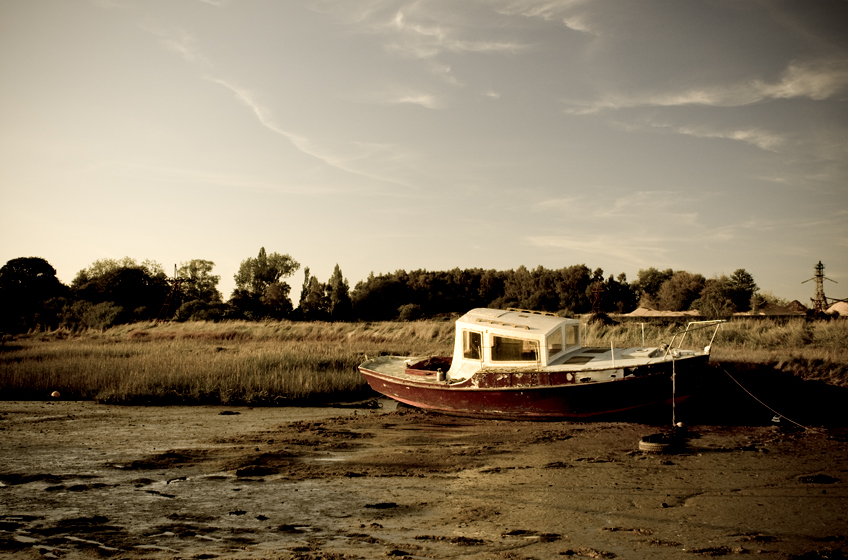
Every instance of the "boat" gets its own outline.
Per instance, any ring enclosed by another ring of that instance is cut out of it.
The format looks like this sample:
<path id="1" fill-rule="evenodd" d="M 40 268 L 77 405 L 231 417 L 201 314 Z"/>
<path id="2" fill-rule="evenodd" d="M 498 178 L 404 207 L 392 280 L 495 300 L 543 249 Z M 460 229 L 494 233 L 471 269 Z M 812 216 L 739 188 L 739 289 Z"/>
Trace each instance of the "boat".
<path id="1" fill-rule="evenodd" d="M 399 402 L 415 407 L 450 415 L 517 420 L 586 420 L 618 415 L 660 403 L 679 403 L 690 395 L 709 358 L 710 346 L 693 350 L 681 348 L 687 333 L 698 324 L 717 324 L 710 345 L 718 329 L 718 321 L 692 321 L 674 348 L 674 339 L 667 345 L 648 347 L 583 347 L 580 321 L 548 313 L 510 308 L 506 310 L 479 308 L 470 311 L 456 321 L 453 356 L 380 356 L 366 359 L 358 368 L 372 389 Z"/>

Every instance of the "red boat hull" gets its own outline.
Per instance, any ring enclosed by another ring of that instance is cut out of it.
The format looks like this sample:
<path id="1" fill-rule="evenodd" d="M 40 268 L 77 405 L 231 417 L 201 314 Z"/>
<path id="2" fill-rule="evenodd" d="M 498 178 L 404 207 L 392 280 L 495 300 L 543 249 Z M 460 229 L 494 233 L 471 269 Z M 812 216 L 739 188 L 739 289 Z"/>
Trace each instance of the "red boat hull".
<path id="1" fill-rule="evenodd" d="M 358 368 L 373 390 L 396 400 L 417 407 L 452 415 L 521 420 L 577 420 L 596 419 L 662 403 L 680 402 L 690 394 L 696 383 L 696 379 L 708 360 L 708 356 L 697 356 L 676 361 L 674 369 L 676 377 L 672 383 L 672 361 L 625 369 L 623 378 L 602 382 L 550 384 L 554 376 L 549 373 L 521 374 L 522 384 L 509 386 L 509 380 L 501 387 L 478 387 L 473 378 L 461 383 L 451 384 L 436 381 L 435 373 L 419 371 L 413 376 L 399 377 L 362 367 Z M 535 382 L 526 383 L 528 375 L 535 376 Z"/>

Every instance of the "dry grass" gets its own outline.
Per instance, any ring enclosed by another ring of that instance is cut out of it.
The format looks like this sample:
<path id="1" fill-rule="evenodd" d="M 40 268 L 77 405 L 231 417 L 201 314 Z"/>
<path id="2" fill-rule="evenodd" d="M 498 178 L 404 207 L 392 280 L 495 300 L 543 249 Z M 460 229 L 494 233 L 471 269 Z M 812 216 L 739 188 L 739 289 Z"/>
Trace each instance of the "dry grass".
<path id="1" fill-rule="evenodd" d="M 5 343 L 0 354 L 0 395 L 5 399 L 44 398 L 56 389 L 65 397 L 123 403 L 177 403 L 278 404 L 287 402 L 340 400 L 361 394 L 366 387 L 355 367 L 368 355 L 388 354 L 421 356 L 450 354 L 453 342 L 453 322 L 371 323 L 300 323 L 283 321 L 259 323 L 245 322 L 206 323 L 200 322 L 125 325 L 102 332 L 71 333 L 63 331 L 19 337 Z M 835 385 L 848 386 L 848 321 L 809 323 L 800 320 L 783 325 L 763 320 L 743 320 L 724 324 L 713 343 L 713 360 L 764 364 L 808 378 L 822 379 Z M 587 345 L 641 346 L 643 328 L 637 323 L 608 327 L 589 325 L 585 330 Z M 680 328 L 645 325 L 645 345 L 668 343 Z M 709 343 L 711 328 L 687 335 L 683 347 L 701 347 Z"/>
<path id="2" fill-rule="evenodd" d="M 211 323 L 194 323 L 176 324 L 147 323 L 121 326 L 102 333 L 92 331 L 76 335 L 59 331 L 45 335 L 22 337 L 10 343 L 0 355 L 0 388 L 5 399 L 42 397 L 57 389 L 64 397 L 113 402 L 273 404 L 303 400 L 332 400 L 351 396 L 365 389 L 365 383 L 355 368 L 367 354 L 425 355 L 440 352 L 444 346 L 452 344 L 452 324 L 444 323 L 368 323 L 346 324 L 271 322 L 258 324 L 249 322 Z"/>

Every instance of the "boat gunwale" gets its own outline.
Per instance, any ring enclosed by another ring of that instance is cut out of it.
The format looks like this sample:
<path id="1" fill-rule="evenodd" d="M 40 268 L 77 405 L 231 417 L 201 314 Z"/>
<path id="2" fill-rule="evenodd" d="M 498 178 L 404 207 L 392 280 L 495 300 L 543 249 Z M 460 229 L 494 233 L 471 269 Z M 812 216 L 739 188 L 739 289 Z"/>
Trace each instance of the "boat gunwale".
<path id="1" fill-rule="evenodd" d="M 571 382 L 552 385 L 524 385 L 489 387 L 480 387 L 474 384 L 474 376 L 454 383 L 438 380 L 435 371 L 430 375 L 411 374 L 405 373 L 400 374 L 380 372 L 366 367 L 362 364 L 358 369 L 364 375 L 370 375 L 394 384 L 401 384 L 423 389 L 448 390 L 482 392 L 513 391 L 548 391 L 569 388 L 596 386 L 616 382 L 642 380 L 650 377 L 667 375 L 671 372 L 661 370 L 638 375 L 623 376 L 619 378 Z M 664 362 L 656 362 L 632 368 L 622 367 L 597 369 L 596 372 L 611 371 L 621 371 L 627 369 L 636 369 L 649 365 L 659 365 L 663 363 L 671 363 L 671 359 Z M 685 360 L 708 357 L 704 355 L 694 355 L 681 359 Z M 540 372 L 541 373 L 574 373 L 570 371 Z M 531 372 L 499 372 L 503 373 L 533 373 Z M 579 371 L 590 372 L 584 369 Z"/>
<path id="2" fill-rule="evenodd" d="M 708 360 L 710 355 L 689 351 L 684 355 L 647 358 L 640 357 L 634 358 L 625 358 L 618 360 L 614 363 L 607 359 L 605 364 L 598 364 L 588 367 L 584 364 L 558 364 L 543 366 L 490 366 L 484 367 L 477 371 L 470 377 L 454 384 L 455 385 L 471 380 L 476 375 L 481 374 L 514 373 L 528 374 L 539 373 L 547 374 L 560 373 L 594 373 L 606 371 L 631 370 L 679 361 L 684 361 L 706 357 Z M 415 361 L 412 365 L 428 358 L 426 357 L 383 356 L 368 360 L 358 366 L 358 370 L 365 369 L 374 373 L 389 377 L 416 380 L 436 376 L 436 371 L 410 368 L 406 362 Z M 394 362 L 398 364 L 405 364 L 404 373 L 391 373 L 379 371 L 367 366 L 372 364 L 376 365 L 380 363 Z M 427 373 L 405 373 L 409 370 Z"/>

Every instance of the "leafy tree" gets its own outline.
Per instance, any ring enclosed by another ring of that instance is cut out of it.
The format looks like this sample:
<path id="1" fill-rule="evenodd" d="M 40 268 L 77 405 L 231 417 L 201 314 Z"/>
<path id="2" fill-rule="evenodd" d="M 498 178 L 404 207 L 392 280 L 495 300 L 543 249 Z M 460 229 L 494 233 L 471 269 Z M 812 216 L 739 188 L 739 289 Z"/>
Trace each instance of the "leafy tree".
<path id="1" fill-rule="evenodd" d="M 326 295 L 325 285 L 318 281 L 315 276 L 311 276 L 305 294 L 302 294 L 300 308 L 304 319 L 309 320 L 326 320 L 329 316 L 329 299 Z"/>
<path id="2" fill-rule="evenodd" d="M 559 270 L 556 289 L 559 297 L 558 309 L 568 315 L 584 312 L 591 309 L 591 301 L 587 295 L 587 289 L 591 282 L 590 273 L 589 268 L 584 264 L 567 267 Z"/>
<path id="3" fill-rule="evenodd" d="M 225 316 L 226 319 L 236 319 L 259 320 L 267 315 L 267 311 L 260 297 L 256 297 L 246 290 L 242 290 L 235 288 L 228 301 L 229 309 Z"/>
<path id="4" fill-rule="evenodd" d="M 110 269 L 81 283 L 79 281 L 87 275 L 78 274 L 73 292 L 77 300 L 89 302 L 93 305 L 104 303 L 110 303 L 122 310 L 112 321 L 112 325 L 156 318 L 170 291 L 164 271 L 152 275 L 149 267 L 137 266 L 139 267 L 121 267 Z"/>
<path id="5" fill-rule="evenodd" d="M 336 263 L 333 273 L 328 281 L 326 288 L 329 301 L 329 313 L 332 320 L 337 321 L 346 321 L 351 318 L 352 306 L 350 295 L 349 283 L 342 275 L 339 265 Z"/>
<path id="6" fill-rule="evenodd" d="M 586 295 L 591 302 L 593 312 L 596 312 L 596 307 L 600 306 L 599 312 L 605 311 L 603 307 L 605 287 L 604 282 L 603 271 L 600 267 L 593 272 L 591 281 L 586 290 Z"/>
<path id="7" fill-rule="evenodd" d="M 715 319 L 728 318 L 736 311 L 736 307 L 733 302 L 730 296 L 731 292 L 731 284 L 727 276 L 723 275 L 705 281 L 705 285 L 700 294 L 700 297 L 691 304 L 691 307 L 698 310 L 703 315 L 708 318 Z"/>
<path id="8" fill-rule="evenodd" d="M 309 291 L 311 276 L 310 268 L 308 266 L 304 268 L 304 279 L 302 284 L 299 298 L 298 311 L 301 312 L 301 319 L 302 315 L 303 303 Z"/>
<path id="9" fill-rule="evenodd" d="M 416 304 L 405 304 L 400 307 L 398 311 L 398 319 L 401 321 L 413 321 L 421 318 L 422 314 L 421 307 Z"/>
<path id="10" fill-rule="evenodd" d="M 264 294 L 260 299 L 261 303 L 264 304 L 267 315 L 276 319 L 282 319 L 289 316 L 293 310 L 291 301 L 289 297 L 291 288 L 287 283 L 281 282 L 274 282 L 267 287 Z"/>
<path id="11" fill-rule="evenodd" d="M 220 303 L 223 297 L 217 287 L 220 280 L 220 276 L 210 274 L 216 263 L 211 261 L 200 259 L 194 259 L 187 262 L 181 262 L 177 274 L 178 278 L 186 280 L 181 287 L 185 302 L 197 300 L 209 303 Z"/>
<path id="12" fill-rule="evenodd" d="M 674 273 L 672 269 L 668 269 L 661 271 L 653 267 L 646 269 L 640 269 L 637 275 L 637 280 L 632 284 L 632 289 L 640 305 L 653 308 L 657 306 L 657 298 L 659 290 L 663 283 L 670 279 Z"/>
<path id="13" fill-rule="evenodd" d="M 101 302 L 103 303 L 84 305 L 82 313 L 82 324 L 87 327 L 93 329 L 104 330 L 115 325 L 123 312 L 122 308 L 110 302 Z"/>
<path id="14" fill-rule="evenodd" d="M 744 269 L 739 268 L 729 277 L 729 284 L 730 298 L 738 311 L 746 311 L 750 309 L 751 298 L 759 289 L 753 278 L 753 276 Z"/>
<path id="15" fill-rule="evenodd" d="M 449 271 L 429 271 L 421 269 L 407 273 L 400 271 L 394 275 L 402 280 L 405 278 L 405 285 L 400 296 L 402 305 L 407 304 L 413 304 L 419 307 L 422 316 L 427 315 L 431 316 L 454 311 L 458 308 L 478 307 L 490 301 L 482 299 L 480 288 L 480 284 L 483 271 L 479 269 L 463 269 L 455 268 Z"/>
<path id="16" fill-rule="evenodd" d="M 256 258 L 249 258 L 243 261 L 234 277 L 237 289 L 245 291 L 256 297 L 262 297 L 269 286 L 292 275 L 300 268 L 300 264 L 287 254 L 272 253 L 268 256 L 264 247 L 262 246 Z"/>
<path id="17" fill-rule="evenodd" d="M 173 318 L 178 321 L 211 321 L 216 322 L 222 320 L 225 316 L 228 309 L 227 305 L 223 303 L 211 303 L 200 300 L 192 300 L 184 303 L 180 306 Z"/>
<path id="18" fill-rule="evenodd" d="M 490 303 L 498 298 L 503 291 L 504 287 L 504 275 L 494 270 L 487 270 L 481 274 L 478 291 L 479 299 L 484 306 L 492 305 Z"/>
<path id="19" fill-rule="evenodd" d="M 234 276 L 236 287 L 229 302 L 235 310 L 235 315 L 253 319 L 269 316 L 282 319 L 291 312 L 291 303 L 289 299 L 290 286 L 280 280 L 289 277 L 300 268 L 300 264 L 287 254 L 272 253 L 268 255 L 262 246 L 256 258 L 249 258 L 241 262 L 238 272 Z"/>
<path id="20" fill-rule="evenodd" d="M 552 312 L 559 311 L 559 299 L 557 289 L 557 276 L 555 271 L 545 269 L 544 267 L 538 266 L 531 274 L 531 293 L 528 299 L 522 304 L 530 309 Z"/>
<path id="21" fill-rule="evenodd" d="M 620 273 L 616 279 L 611 274 L 604 285 L 604 300 L 603 311 L 608 312 L 626 313 L 636 308 L 636 296 L 630 285 L 628 284 L 625 273 Z"/>
<path id="22" fill-rule="evenodd" d="M 759 290 L 755 297 L 758 296 L 762 301 L 761 306 L 763 302 L 783 307 L 789 306 L 791 302 L 788 299 L 777 296 L 770 291 Z"/>
<path id="23" fill-rule="evenodd" d="M 758 311 L 763 305 L 767 303 L 766 299 L 759 294 L 760 293 L 755 293 L 750 300 L 750 311 L 754 312 Z"/>
<path id="24" fill-rule="evenodd" d="M 514 307 L 523 308 L 530 307 L 529 299 L 533 292 L 533 279 L 531 273 L 523 264 L 513 271 L 509 271 L 504 283 L 504 291 L 502 295 L 496 302 L 497 307 Z"/>
<path id="25" fill-rule="evenodd" d="M 434 271 L 418 270 L 407 273 L 403 270 L 377 276 L 371 273 L 367 280 L 358 283 L 351 294 L 354 316 L 366 320 L 389 320 L 397 318 L 403 306 L 414 305 L 419 307 L 404 308 L 407 316 L 419 308 L 421 316 L 464 312 L 473 307 L 489 306 L 498 308 L 515 307 L 551 311 L 563 311 L 569 314 L 592 309 L 587 290 L 591 280 L 591 271 L 584 265 L 576 265 L 558 270 L 551 270 L 540 267 L 530 270 L 523 266 L 515 270 L 503 271 L 476 269 L 455 269 L 448 271 Z"/>
<path id="26" fill-rule="evenodd" d="M 494 307 L 511 307 L 556 312 L 560 307 L 560 298 L 557 292 L 558 279 L 555 271 L 550 271 L 540 266 L 532 271 L 521 265 L 516 271 L 508 271 L 505 276 L 503 294 L 491 303 Z"/>
<path id="27" fill-rule="evenodd" d="M 688 310 L 693 302 L 698 298 L 705 285 L 705 278 L 699 274 L 694 274 L 684 271 L 677 271 L 670 278 L 663 283 L 657 293 L 657 301 L 659 309 L 670 311 L 681 311 Z"/>
<path id="28" fill-rule="evenodd" d="M 119 324 L 120 318 L 124 313 L 123 308 L 111 302 L 103 302 L 95 304 L 84 300 L 78 300 L 64 307 L 62 314 L 62 326 L 73 329 L 86 328 L 104 330 L 113 326 Z"/>
<path id="29" fill-rule="evenodd" d="M 106 258 L 97 260 L 88 267 L 79 271 L 71 285 L 74 289 L 91 280 L 123 268 L 131 268 L 144 270 L 149 276 L 153 277 L 160 276 L 165 277 L 165 273 L 161 264 L 150 259 L 146 259 L 140 263 L 128 256 L 121 259 L 116 259 Z"/>
<path id="30" fill-rule="evenodd" d="M 10 332 L 23 332 L 36 327 L 49 328 L 58 322 L 56 306 L 48 303 L 66 295 L 69 290 L 56 277 L 56 270 L 44 259 L 37 257 L 22 257 L 8 261 L 0 270 L 0 329 Z"/>
<path id="31" fill-rule="evenodd" d="M 391 320 L 397 317 L 399 307 L 409 302 L 408 275 L 403 271 L 397 271 L 396 273 L 376 276 L 371 272 L 366 280 L 358 282 L 351 293 L 351 298 L 354 314 L 357 318 L 370 321 Z"/>

